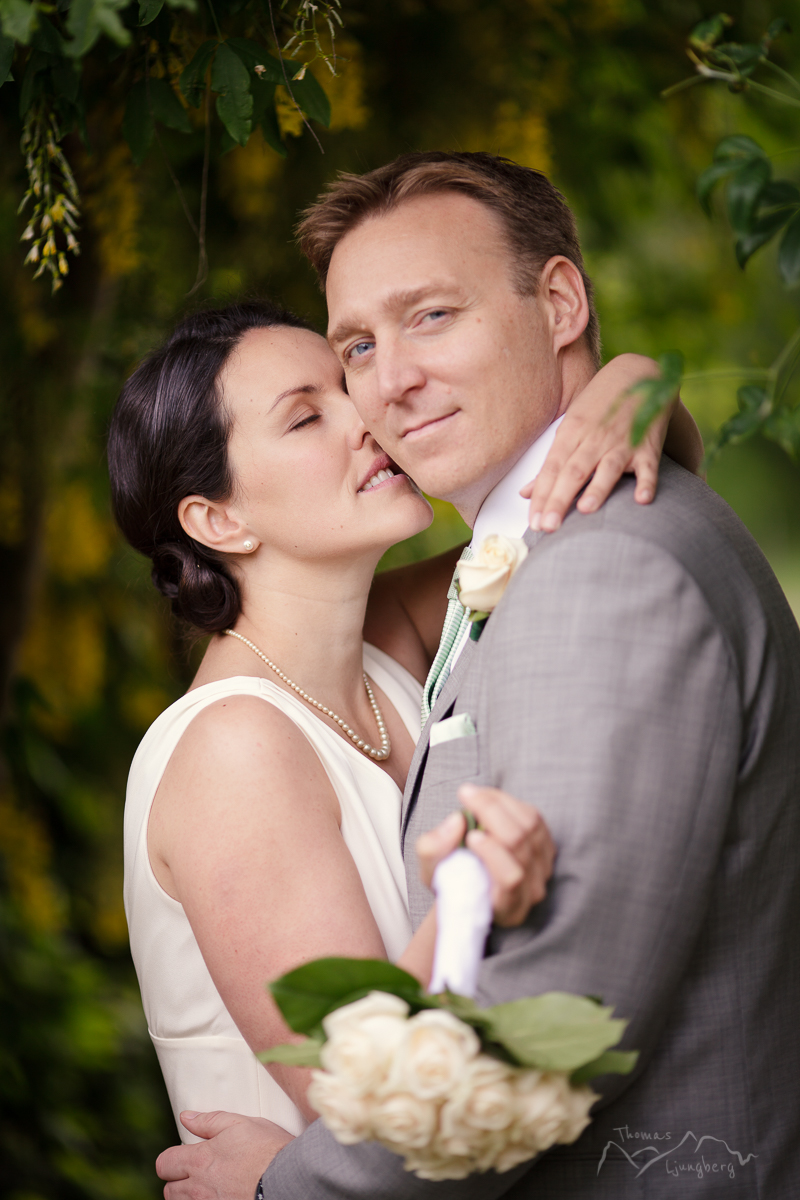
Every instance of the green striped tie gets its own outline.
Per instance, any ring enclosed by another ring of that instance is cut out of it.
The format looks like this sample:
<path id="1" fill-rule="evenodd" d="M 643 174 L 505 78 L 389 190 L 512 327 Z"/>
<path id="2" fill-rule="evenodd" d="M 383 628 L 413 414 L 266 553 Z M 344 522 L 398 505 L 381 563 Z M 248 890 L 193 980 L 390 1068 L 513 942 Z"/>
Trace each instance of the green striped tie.
<path id="1" fill-rule="evenodd" d="M 460 641 L 463 629 L 468 623 L 468 611 L 460 602 L 456 585 L 459 570 L 457 564 L 447 593 L 448 603 L 444 625 L 438 649 L 424 686 L 422 709 L 422 721 L 424 725 L 450 673 L 453 663 L 453 658 Z M 465 561 L 474 557 L 468 545 L 462 552 L 460 561 Z"/>

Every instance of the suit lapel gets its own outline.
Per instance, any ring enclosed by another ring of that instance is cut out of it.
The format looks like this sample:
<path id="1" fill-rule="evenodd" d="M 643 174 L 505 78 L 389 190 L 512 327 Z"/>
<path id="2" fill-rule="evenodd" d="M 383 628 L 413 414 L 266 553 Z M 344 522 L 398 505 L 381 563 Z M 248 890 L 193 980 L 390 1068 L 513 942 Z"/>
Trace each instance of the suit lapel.
<path id="1" fill-rule="evenodd" d="M 404 835 L 422 779 L 429 746 L 429 738 L 431 725 L 444 718 L 456 702 L 461 681 L 478 644 L 468 640 L 446 681 L 418 741 L 409 771 L 403 798 L 401 822 L 401 842 Z"/>

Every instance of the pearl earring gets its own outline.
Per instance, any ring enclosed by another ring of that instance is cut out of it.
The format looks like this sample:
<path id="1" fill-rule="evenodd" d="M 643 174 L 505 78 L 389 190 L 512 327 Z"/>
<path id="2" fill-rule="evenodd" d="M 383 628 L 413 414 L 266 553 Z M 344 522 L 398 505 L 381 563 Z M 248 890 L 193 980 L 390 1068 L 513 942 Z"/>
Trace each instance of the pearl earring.
<path id="1" fill-rule="evenodd" d="M 253 548 L 253 543 L 250 539 L 244 540 L 243 546 L 246 551 L 251 551 Z"/>

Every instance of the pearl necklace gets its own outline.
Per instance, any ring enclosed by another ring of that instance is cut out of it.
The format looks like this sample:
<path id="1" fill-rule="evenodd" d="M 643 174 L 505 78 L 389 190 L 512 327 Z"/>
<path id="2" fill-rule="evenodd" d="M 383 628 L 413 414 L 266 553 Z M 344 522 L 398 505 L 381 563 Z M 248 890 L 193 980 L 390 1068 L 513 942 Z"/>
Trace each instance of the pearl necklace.
<path id="1" fill-rule="evenodd" d="M 368 699 L 376 720 L 381 741 L 380 749 L 377 749 L 364 740 L 337 714 L 314 699 L 291 680 L 253 643 L 232 629 L 225 629 L 223 634 L 237 638 L 246 645 L 292 689 L 305 701 L 333 720 L 351 740 L 359 750 L 375 761 L 385 761 L 390 756 L 391 744 L 383 716 L 376 701 L 367 675 L 363 672 L 363 679 Z"/>

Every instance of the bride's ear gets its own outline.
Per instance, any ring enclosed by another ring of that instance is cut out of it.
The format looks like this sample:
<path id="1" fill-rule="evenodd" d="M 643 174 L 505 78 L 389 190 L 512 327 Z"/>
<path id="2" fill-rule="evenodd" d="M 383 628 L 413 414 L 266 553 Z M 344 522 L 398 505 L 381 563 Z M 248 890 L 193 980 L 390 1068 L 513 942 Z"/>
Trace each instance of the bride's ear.
<path id="1" fill-rule="evenodd" d="M 225 503 L 214 502 L 198 495 L 183 497 L 178 506 L 178 518 L 183 529 L 191 538 L 210 548 L 224 553 L 241 554 L 251 553 L 258 544 L 255 538 L 235 512 Z"/>

